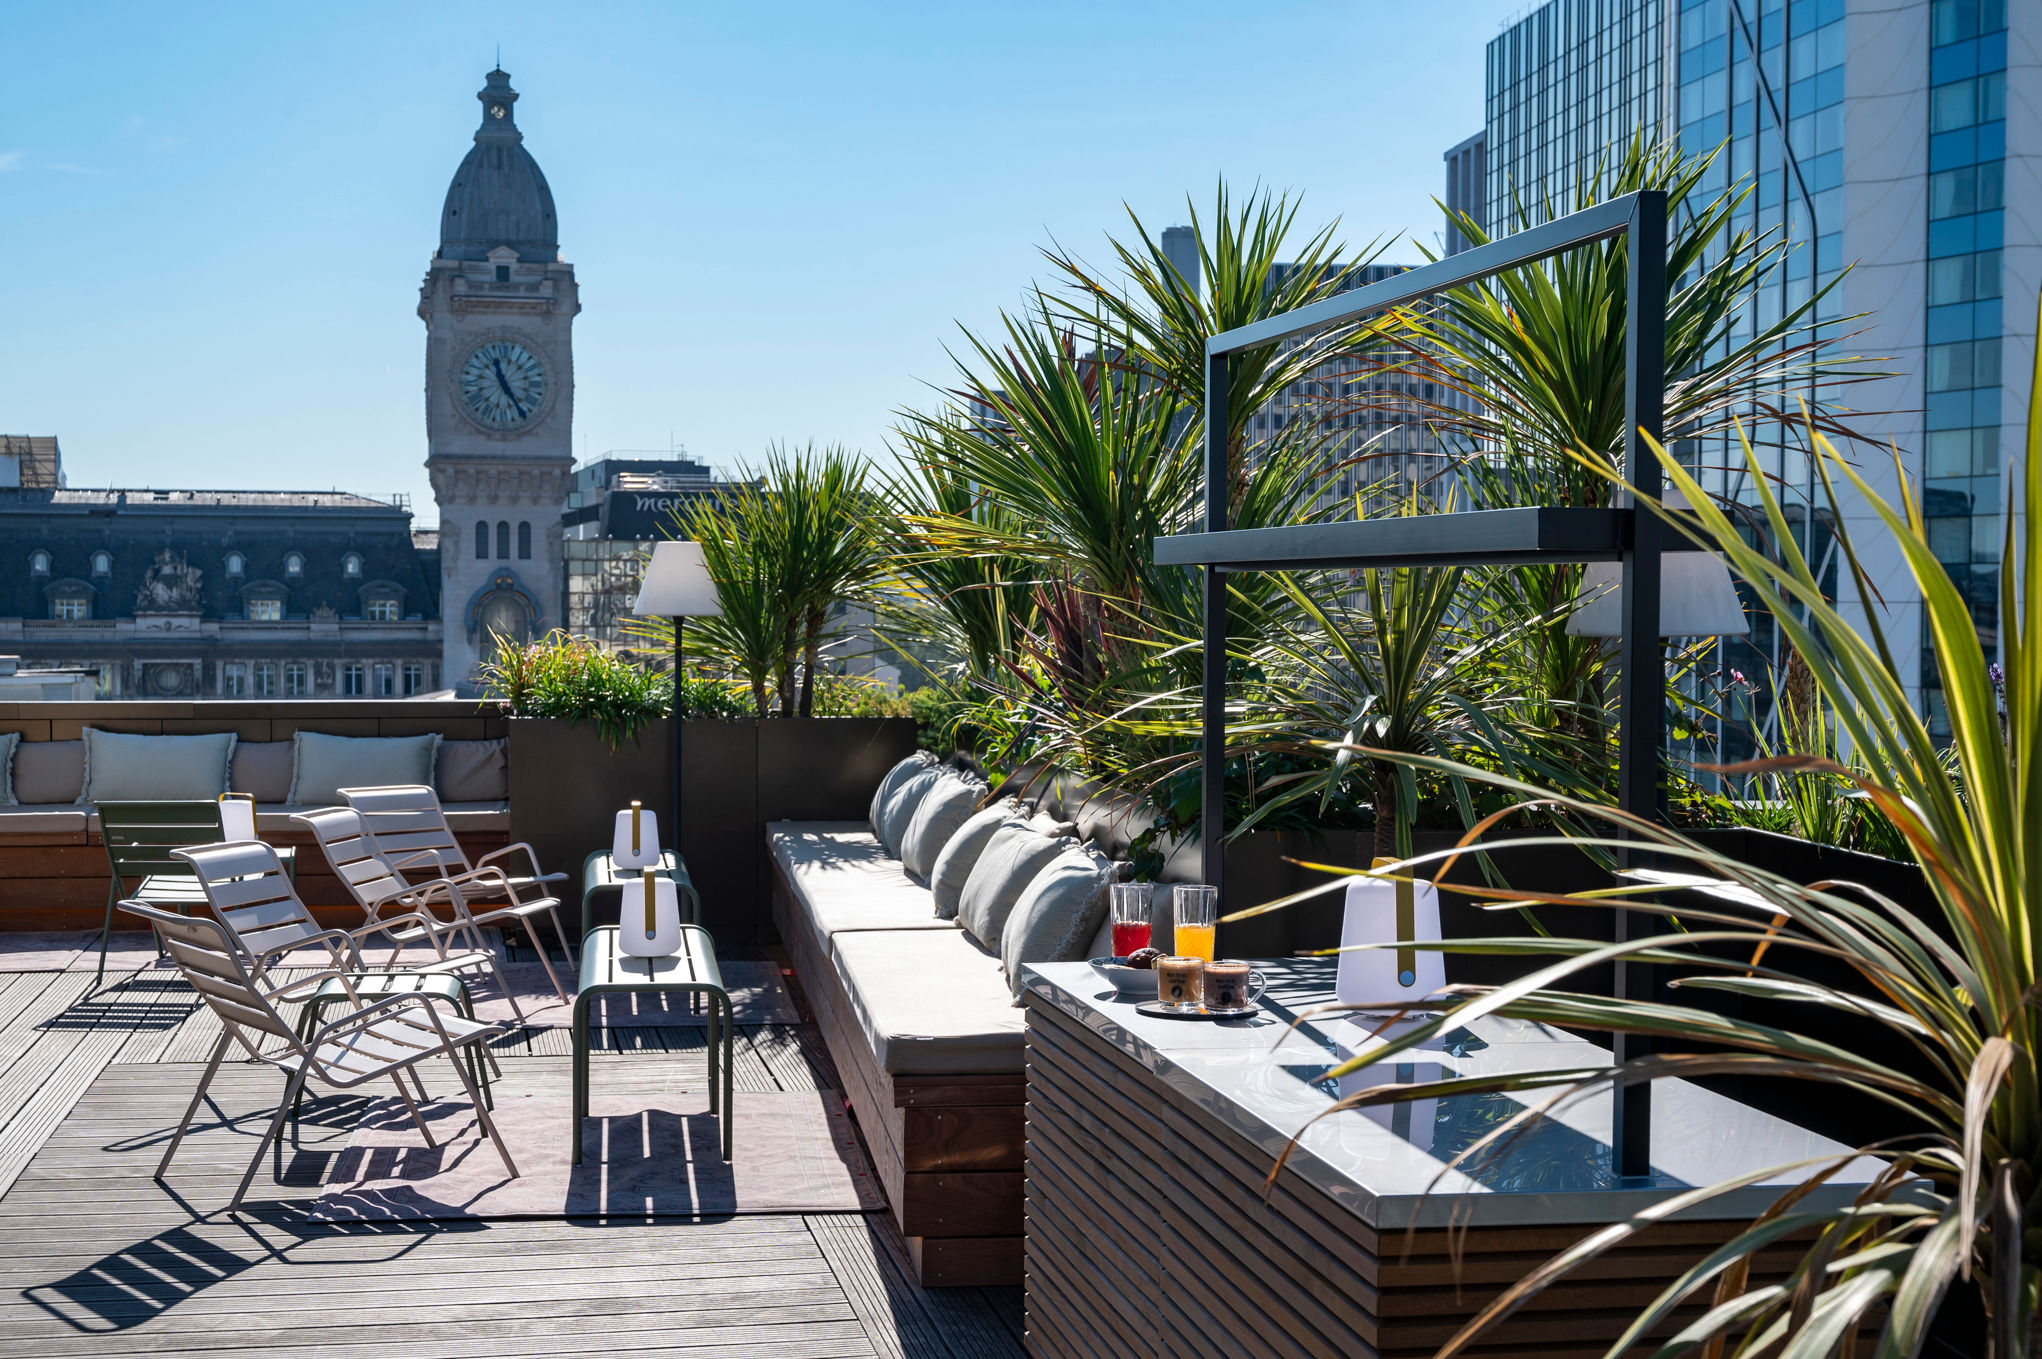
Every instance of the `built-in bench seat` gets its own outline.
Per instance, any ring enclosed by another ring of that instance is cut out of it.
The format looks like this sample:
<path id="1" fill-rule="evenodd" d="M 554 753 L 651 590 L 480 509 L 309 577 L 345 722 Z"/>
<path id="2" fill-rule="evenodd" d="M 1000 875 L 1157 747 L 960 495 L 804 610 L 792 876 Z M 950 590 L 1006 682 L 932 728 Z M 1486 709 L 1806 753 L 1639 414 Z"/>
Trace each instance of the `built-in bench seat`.
<path id="1" fill-rule="evenodd" d="M 1015 1284 L 1021 1281 L 1025 1023 L 997 958 L 952 921 L 937 918 L 931 891 L 888 853 L 865 822 L 779 822 L 766 830 L 774 874 L 772 906 L 776 925 L 834 1062 L 923 1285 Z"/>
<path id="2" fill-rule="evenodd" d="M 9 836 L 73 834 L 94 838 L 82 842 L 97 843 L 99 825 L 96 811 L 92 807 L 73 804 L 0 805 L 0 844 Z M 510 821 L 508 801 L 443 804 L 451 828 L 459 832 L 508 833 Z M 316 808 L 289 804 L 258 804 L 257 811 L 258 833 L 293 833 L 301 829 L 290 817 Z"/>

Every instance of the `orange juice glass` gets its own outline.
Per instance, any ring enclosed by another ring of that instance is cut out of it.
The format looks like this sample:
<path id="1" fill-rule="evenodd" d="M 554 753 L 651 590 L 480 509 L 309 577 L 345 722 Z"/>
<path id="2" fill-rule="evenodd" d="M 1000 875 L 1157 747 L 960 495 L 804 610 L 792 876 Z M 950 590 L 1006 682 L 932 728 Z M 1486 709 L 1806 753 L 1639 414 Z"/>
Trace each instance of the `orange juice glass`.
<path id="1" fill-rule="evenodd" d="M 1206 885 L 1179 885 L 1174 890 L 1174 949 L 1179 956 L 1196 956 L 1210 963 L 1215 957 L 1217 917 L 1217 888 Z"/>

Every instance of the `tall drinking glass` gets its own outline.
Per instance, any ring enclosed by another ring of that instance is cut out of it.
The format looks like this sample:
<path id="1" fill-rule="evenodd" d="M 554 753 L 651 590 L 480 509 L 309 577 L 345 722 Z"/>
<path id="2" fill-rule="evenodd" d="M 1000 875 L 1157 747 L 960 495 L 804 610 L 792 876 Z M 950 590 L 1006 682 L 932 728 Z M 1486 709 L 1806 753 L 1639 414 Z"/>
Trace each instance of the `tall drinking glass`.
<path id="1" fill-rule="evenodd" d="M 1116 883 L 1111 888 L 1112 916 L 1112 948 L 1115 956 L 1124 958 L 1138 950 L 1149 946 L 1151 942 L 1153 883 Z"/>
<path id="2" fill-rule="evenodd" d="M 1179 885 L 1174 890 L 1175 935 L 1174 950 L 1177 955 L 1198 957 L 1207 962 L 1214 961 L 1217 920 L 1218 888 L 1208 885 Z"/>

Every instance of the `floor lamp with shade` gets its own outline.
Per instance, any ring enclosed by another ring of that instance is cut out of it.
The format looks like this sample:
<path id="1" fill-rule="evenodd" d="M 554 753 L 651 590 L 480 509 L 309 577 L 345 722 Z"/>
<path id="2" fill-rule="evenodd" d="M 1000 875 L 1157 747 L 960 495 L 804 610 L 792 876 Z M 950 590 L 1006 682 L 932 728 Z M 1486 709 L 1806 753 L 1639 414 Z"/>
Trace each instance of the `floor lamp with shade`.
<path id="1" fill-rule="evenodd" d="M 672 720 L 672 819 L 669 840 L 678 862 L 681 856 L 682 755 L 683 751 L 683 620 L 690 617 L 713 617 L 722 615 L 715 583 L 707 568 L 701 544 L 686 540 L 655 543 L 632 612 L 641 617 L 666 617 L 674 624 L 674 704 Z"/>

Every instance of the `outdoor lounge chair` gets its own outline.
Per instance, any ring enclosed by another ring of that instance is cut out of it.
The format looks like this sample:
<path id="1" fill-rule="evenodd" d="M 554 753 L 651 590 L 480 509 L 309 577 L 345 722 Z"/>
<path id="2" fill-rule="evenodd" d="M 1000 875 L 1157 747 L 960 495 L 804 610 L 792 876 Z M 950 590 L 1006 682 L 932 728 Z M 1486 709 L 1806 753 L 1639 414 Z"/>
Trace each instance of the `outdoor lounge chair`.
<path id="1" fill-rule="evenodd" d="M 450 829 L 434 789 L 423 785 L 397 785 L 373 788 L 340 789 L 381 858 L 409 883 L 446 882 L 459 889 L 447 902 L 462 924 L 477 927 L 513 918 L 523 924 L 563 1003 L 570 1000 L 531 921 L 542 912 L 549 917 L 571 968 L 574 953 L 558 917 L 559 898 L 550 895 L 550 884 L 567 881 L 566 873 L 543 873 L 529 844 L 519 841 L 471 862 Z M 521 854 L 530 873 L 519 875 L 509 865 Z"/>
<path id="2" fill-rule="evenodd" d="M 116 904 L 127 898 L 182 911 L 203 904 L 203 895 L 187 864 L 173 856 L 174 849 L 218 842 L 223 838 L 220 805 L 213 799 L 173 801 L 109 801 L 95 805 L 111 875 L 95 985 L 103 981 Z M 288 871 L 294 864 L 287 849 L 280 856 Z"/>
<path id="3" fill-rule="evenodd" d="M 368 928 L 379 929 L 391 941 L 393 961 L 402 945 L 423 939 L 444 954 L 443 934 L 451 934 L 470 951 L 459 957 L 483 956 L 518 1020 L 525 1018 L 459 887 L 442 877 L 413 884 L 398 872 L 363 829 L 361 814 L 349 807 L 331 807 L 291 817 L 313 834 L 332 870 L 364 912 Z M 450 924 L 441 921 L 431 907 L 438 902 L 448 906 L 455 918 Z"/>
<path id="4" fill-rule="evenodd" d="M 289 1072 L 286 1089 L 228 1207 L 237 1210 L 270 1143 L 276 1140 L 307 1079 L 338 1089 L 350 1089 L 385 1077 L 390 1078 L 429 1146 L 435 1145 L 429 1128 L 400 1076 L 428 1058 L 445 1054 L 461 1080 L 481 1126 L 513 1179 L 520 1175 L 457 1051 L 503 1031 L 501 1026 L 468 1020 L 419 995 L 395 996 L 357 1007 L 303 1037 L 288 1024 L 245 966 L 242 953 L 223 924 L 129 901 L 122 908 L 148 920 L 185 978 L 222 1020 L 223 1031 L 198 1087 L 154 1175 L 163 1178 L 231 1044 L 237 1043 L 253 1058 Z M 345 976 L 337 970 L 302 979 L 300 984 Z M 263 1051 L 269 1039 L 281 1040 L 282 1047 Z"/>

